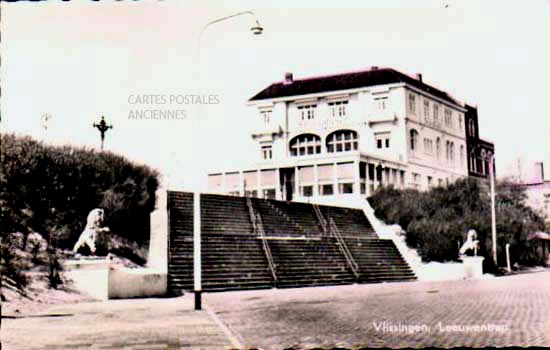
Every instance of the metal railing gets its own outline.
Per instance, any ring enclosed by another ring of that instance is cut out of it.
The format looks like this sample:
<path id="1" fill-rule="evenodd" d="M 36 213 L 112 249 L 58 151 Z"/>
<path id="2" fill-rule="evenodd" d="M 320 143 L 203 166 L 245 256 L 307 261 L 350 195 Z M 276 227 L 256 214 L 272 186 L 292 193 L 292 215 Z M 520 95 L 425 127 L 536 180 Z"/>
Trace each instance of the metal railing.
<path id="1" fill-rule="evenodd" d="M 271 251 L 266 238 L 262 220 L 260 214 L 255 212 L 251 201 L 249 197 L 246 197 L 246 201 L 249 211 L 250 218 L 252 223 L 255 234 L 259 236 L 262 242 L 262 246 L 267 259 L 268 263 L 274 282 L 277 282 L 276 268 Z"/>
<path id="2" fill-rule="evenodd" d="M 330 230 L 332 234 L 336 239 L 338 243 L 339 247 L 346 259 L 348 264 L 350 267 L 356 278 L 359 278 L 359 267 L 350 251 L 339 230 L 334 222 L 332 218 L 329 218 L 329 224 Z"/>
<path id="3" fill-rule="evenodd" d="M 328 235 L 328 225 L 325 218 L 324 217 L 320 210 L 319 206 L 315 204 L 313 204 L 313 207 L 317 217 L 320 223 L 323 230 L 324 235 Z"/>
<path id="4" fill-rule="evenodd" d="M 333 219 L 329 217 L 328 223 L 317 204 L 313 204 L 313 207 L 316 214 L 324 232 L 326 236 L 330 233 L 336 240 L 339 248 L 341 252 L 344 256 L 346 260 L 348 265 L 357 279 L 359 278 L 359 267 L 335 223 Z"/>

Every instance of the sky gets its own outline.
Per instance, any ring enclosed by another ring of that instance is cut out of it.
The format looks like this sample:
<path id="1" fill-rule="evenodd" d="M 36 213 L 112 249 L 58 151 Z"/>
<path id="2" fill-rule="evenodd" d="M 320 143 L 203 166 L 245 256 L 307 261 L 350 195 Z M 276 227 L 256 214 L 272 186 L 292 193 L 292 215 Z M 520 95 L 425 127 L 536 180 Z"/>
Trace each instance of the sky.
<path id="1" fill-rule="evenodd" d="M 1 131 L 31 136 L 52 144 L 67 144 L 98 149 L 100 142 L 99 131 L 92 126 L 103 116 L 114 127 L 107 132 L 105 148 L 160 171 L 166 184 L 183 189 L 204 188 L 209 170 L 237 166 L 257 156 L 257 146 L 249 135 L 253 116 L 246 105 L 247 99 L 272 83 L 282 80 L 285 72 L 292 72 L 295 79 L 365 69 L 372 66 L 391 67 L 411 75 L 422 73 L 425 82 L 449 93 L 461 101 L 478 106 L 481 137 L 495 143 L 497 175 L 517 175 L 518 163 L 523 167 L 536 160 L 546 163 L 546 179 L 550 173 L 550 91 L 550 1 L 469 1 L 394 0 L 376 1 L 165 1 L 97 2 L 92 1 L 0 3 L 2 14 L 1 24 Z M 209 21 L 253 9 L 265 31 L 256 37 L 249 30 L 256 20 L 252 15 L 242 15 L 209 26 L 199 38 L 200 31 Z M 178 116 L 171 120 L 133 119 L 134 114 L 154 111 Z M 210 96 L 210 103 L 198 104 L 183 97 L 191 95 Z M 45 114 L 51 116 L 45 127 L 41 120 Z"/>

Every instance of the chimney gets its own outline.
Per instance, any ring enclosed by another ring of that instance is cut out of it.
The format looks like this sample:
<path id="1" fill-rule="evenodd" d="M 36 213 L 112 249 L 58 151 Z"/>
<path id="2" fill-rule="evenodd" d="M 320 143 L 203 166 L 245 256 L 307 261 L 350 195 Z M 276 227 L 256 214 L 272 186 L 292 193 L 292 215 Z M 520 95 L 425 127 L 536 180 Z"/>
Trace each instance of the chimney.
<path id="1" fill-rule="evenodd" d="M 416 75 L 416 79 L 420 82 L 422 83 L 422 75 L 421 73 L 417 73 Z"/>
<path id="2" fill-rule="evenodd" d="M 371 66 L 371 70 L 377 70 L 380 68 L 377 66 Z"/>
<path id="3" fill-rule="evenodd" d="M 293 82 L 293 74 L 291 72 L 287 72 L 286 74 L 285 72 L 284 80 L 283 84 L 286 85 L 292 84 Z"/>

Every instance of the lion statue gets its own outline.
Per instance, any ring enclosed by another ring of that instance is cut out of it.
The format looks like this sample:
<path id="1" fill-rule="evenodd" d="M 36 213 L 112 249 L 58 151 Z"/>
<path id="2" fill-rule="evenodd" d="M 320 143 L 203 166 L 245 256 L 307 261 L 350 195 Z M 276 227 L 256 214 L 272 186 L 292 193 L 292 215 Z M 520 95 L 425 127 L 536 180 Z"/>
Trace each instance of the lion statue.
<path id="1" fill-rule="evenodd" d="M 477 233 L 474 229 L 470 229 L 467 234 L 467 239 L 462 246 L 459 251 L 460 255 L 464 255 L 468 250 L 473 250 L 475 257 L 477 254 L 477 250 L 479 245 L 479 241 L 477 239 Z"/>
<path id="2" fill-rule="evenodd" d="M 73 249 L 73 252 L 76 254 L 81 247 L 87 246 L 89 249 L 92 255 L 95 255 L 96 249 L 96 243 L 99 233 L 106 232 L 110 231 L 108 227 L 102 227 L 104 222 L 104 209 L 95 208 L 88 214 L 86 227 L 80 236 Z"/>

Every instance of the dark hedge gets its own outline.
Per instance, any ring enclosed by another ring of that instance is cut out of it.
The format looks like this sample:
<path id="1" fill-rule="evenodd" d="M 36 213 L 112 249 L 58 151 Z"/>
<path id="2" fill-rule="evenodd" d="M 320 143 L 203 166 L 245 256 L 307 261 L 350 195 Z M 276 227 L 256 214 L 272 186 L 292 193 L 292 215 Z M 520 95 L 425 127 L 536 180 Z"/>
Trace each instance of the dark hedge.
<path id="1" fill-rule="evenodd" d="M 37 231 L 47 239 L 53 234 L 59 248 L 71 248 L 78 238 L 85 226 L 88 213 L 95 208 L 105 208 L 106 224 L 114 234 L 139 243 L 145 243 L 149 240 L 150 214 L 155 209 L 155 192 L 158 186 L 158 172 L 144 165 L 137 165 L 121 156 L 108 152 L 100 152 L 90 149 L 68 146 L 57 147 L 38 142 L 29 137 L 22 137 L 11 134 L 1 134 L 0 203 L 0 232 L 4 238 L 11 232 L 21 232 L 25 234 Z"/>

